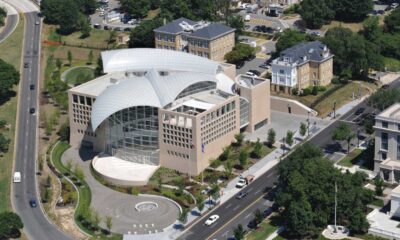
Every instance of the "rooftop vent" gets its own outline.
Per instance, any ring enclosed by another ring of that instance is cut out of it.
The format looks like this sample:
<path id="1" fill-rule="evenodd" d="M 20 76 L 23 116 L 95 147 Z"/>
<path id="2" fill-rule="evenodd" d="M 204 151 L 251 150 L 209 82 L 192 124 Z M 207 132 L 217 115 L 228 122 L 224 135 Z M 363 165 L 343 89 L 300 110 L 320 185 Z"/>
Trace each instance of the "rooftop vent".
<path id="1" fill-rule="evenodd" d="M 312 48 L 310 49 L 309 49 L 308 53 L 310 54 L 314 52 L 314 49 Z"/>
<path id="2" fill-rule="evenodd" d="M 187 21 L 181 21 L 183 22 L 179 23 L 179 25 L 184 31 L 188 32 L 193 31 L 193 26 L 186 22 Z"/>

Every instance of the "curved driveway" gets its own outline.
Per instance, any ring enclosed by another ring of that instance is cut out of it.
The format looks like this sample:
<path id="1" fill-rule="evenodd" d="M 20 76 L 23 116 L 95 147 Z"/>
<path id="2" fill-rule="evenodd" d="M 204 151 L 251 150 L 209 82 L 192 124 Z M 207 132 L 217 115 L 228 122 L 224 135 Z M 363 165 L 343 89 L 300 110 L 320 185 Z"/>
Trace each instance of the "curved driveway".
<path id="1" fill-rule="evenodd" d="M 91 174 L 90 169 L 91 160 L 95 155 L 89 151 L 91 150 L 70 148 L 62 155 L 62 162 L 65 164 L 70 158 L 74 164 L 79 164 L 85 172 L 85 177 L 87 182 L 90 187 L 92 195 L 92 200 L 91 204 L 102 217 L 111 216 L 113 220 L 113 224 L 112 231 L 123 234 L 131 233 L 134 234 L 146 234 L 159 232 L 175 223 L 178 217 L 180 210 L 176 204 L 170 200 L 162 197 L 151 195 L 142 195 L 136 196 L 115 191 L 99 183 Z M 144 204 L 142 211 L 138 211 L 135 207 L 138 203 L 145 203 L 147 202 L 155 203 L 157 206 L 153 204 Z"/>
<path id="2" fill-rule="evenodd" d="M 15 29 L 18 23 L 19 19 L 18 12 L 10 5 L 2 1 L 0 1 L 0 7 L 4 7 L 6 9 L 7 13 L 6 19 L 5 26 L 2 27 L 0 33 L 0 43 L 4 41 L 5 39 L 11 35 L 11 34 Z"/>

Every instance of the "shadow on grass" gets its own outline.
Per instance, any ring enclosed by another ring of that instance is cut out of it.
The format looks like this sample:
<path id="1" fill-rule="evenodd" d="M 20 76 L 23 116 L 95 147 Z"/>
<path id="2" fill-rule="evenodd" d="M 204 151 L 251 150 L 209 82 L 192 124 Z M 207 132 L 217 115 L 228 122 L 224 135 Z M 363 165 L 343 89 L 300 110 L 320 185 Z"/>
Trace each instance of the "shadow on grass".
<path id="1" fill-rule="evenodd" d="M 3 93 L 0 97 L 0 105 L 2 105 L 9 101 L 10 99 L 11 98 L 16 96 L 16 92 L 12 90 L 7 91 L 3 96 Z"/>

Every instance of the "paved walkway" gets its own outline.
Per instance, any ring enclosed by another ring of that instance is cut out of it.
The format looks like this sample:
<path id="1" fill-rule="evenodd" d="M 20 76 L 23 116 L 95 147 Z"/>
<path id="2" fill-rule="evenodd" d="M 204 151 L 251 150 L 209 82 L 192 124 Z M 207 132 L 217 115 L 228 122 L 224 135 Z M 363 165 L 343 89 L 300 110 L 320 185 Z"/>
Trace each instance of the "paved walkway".
<path id="1" fill-rule="evenodd" d="M 92 194 L 92 200 L 91 204 L 103 219 L 107 216 L 111 216 L 113 220 L 112 232 L 124 234 L 130 233 L 133 234 L 144 234 L 160 232 L 174 224 L 179 215 L 180 209 L 176 203 L 169 199 L 157 196 L 149 195 L 143 195 L 135 196 L 115 191 L 99 183 L 92 175 L 90 171 L 90 161 L 95 156 L 88 150 L 79 150 L 74 148 L 70 148 L 62 155 L 62 162 L 65 164 L 70 158 L 75 166 L 76 163 L 84 170 L 86 181 L 90 187 Z M 105 227 L 104 223 L 100 224 Z"/>

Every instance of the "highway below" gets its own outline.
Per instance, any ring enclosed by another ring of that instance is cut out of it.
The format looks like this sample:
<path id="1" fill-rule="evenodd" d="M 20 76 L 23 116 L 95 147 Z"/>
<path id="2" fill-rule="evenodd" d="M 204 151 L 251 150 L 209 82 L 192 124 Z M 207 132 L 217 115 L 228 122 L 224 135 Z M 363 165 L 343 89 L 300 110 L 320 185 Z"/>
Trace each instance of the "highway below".
<path id="1" fill-rule="evenodd" d="M 11 200 L 13 207 L 22 219 L 24 226 L 24 231 L 30 240 L 67 240 L 72 239 L 59 230 L 53 223 L 49 222 L 42 210 L 39 206 L 35 208 L 30 207 L 29 200 L 34 198 L 38 202 L 38 197 L 36 179 L 36 173 L 37 147 L 38 143 L 37 139 L 38 113 L 39 77 L 40 51 L 40 37 L 41 25 L 36 23 L 41 21 L 36 12 L 25 12 L 26 23 L 24 37 L 23 57 L 19 96 L 19 100 L 16 140 L 15 163 L 14 170 L 22 173 L 22 182 L 13 184 Z M 30 113 L 31 108 L 35 108 L 35 113 Z M 30 89 L 30 84 L 34 84 L 34 89 Z"/>
<path id="2" fill-rule="evenodd" d="M 238 224 L 242 224 L 246 230 L 248 223 L 254 219 L 254 212 L 257 208 L 263 211 L 267 209 L 271 206 L 271 189 L 278 178 L 276 165 L 258 178 L 252 183 L 244 188 L 245 191 L 250 192 L 248 196 L 240 200 L 232 198 L 220 206 L 211 213 L 206 214 L 203 218 L 193 225 L 188 227 L 184 233 L 178 239 L 185 240 L 212 240 L 216 239 L 220 240 L 233 239 L 233 230 Z M 320 147 L 325 153 L 327 158 L 334 162 L 338 160 L 335 152 L 343 152 L 347 149 L 347 145 L 339 145 L 333 142 L 331 136 L 333 130 L 342 122 L 348 123 L 355 132 L 358 128 L 362 132 L 364 128 L 356 123 L 356 119 L 362 117 L 362 114 L 356 114 L 357 109 L 364 108 L 363 114 L 369 115 L 375 112 L 375 109 L 367 105 L 366 99 L 347 113 L 342 116 L 338 116 L 338 120 L 334 122 L 308 141 Z M 213 214 L 217 214 L 220 218 L 217 222 L 210 226 L 204 224 L 206 219 Z M 400 88 L 400 78 L 389 85 L 393 88 Z M 355 145 L 357 141 L 355 138 L 351 144 Z"/>
<path id="3" fill-rule="evenodd" d="M 7 12 L 6 23 L 3 27 L 0 33 L 0 43 L 3 41 L 13 32 L 17 25 L 19 20 L 19 17 L 17 12 L 14 12 L 15 10 L 11 8 L 6 8 Z M 0 8 L 1 7 L 4 5 L 0 4 Z"/>

